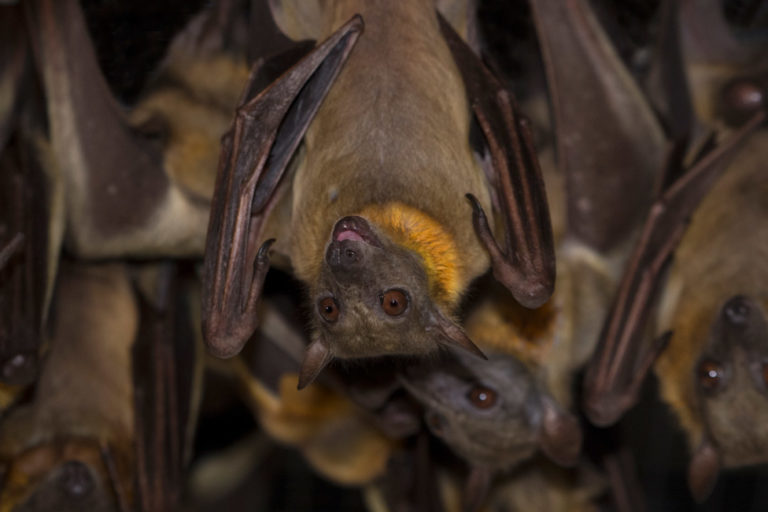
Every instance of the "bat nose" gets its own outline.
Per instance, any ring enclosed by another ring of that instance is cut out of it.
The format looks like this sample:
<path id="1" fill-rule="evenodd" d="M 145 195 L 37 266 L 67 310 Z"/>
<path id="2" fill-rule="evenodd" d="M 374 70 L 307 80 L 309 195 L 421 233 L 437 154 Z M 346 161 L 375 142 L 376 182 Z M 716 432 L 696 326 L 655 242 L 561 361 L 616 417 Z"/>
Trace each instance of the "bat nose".
<path id="1" fill-rule="evenodd" d="M 328 248 L 326 255 L 326 262 L 334 273 L 339 272 L 348 272 L 357 270 L 363 266 L 363 252 L 359 246 L 361 242 L 345 240 L 341 242 L 333 242 Z"/>
<path id="2" fill-rule="evenodd" d="M 748 299 L 742 295 L 737 295 L 728 300 L 723 307 L 722 314 L 727 322 L 734 326 L 742 326 L 748 322 L 750 314 L 750 305 Z"/>

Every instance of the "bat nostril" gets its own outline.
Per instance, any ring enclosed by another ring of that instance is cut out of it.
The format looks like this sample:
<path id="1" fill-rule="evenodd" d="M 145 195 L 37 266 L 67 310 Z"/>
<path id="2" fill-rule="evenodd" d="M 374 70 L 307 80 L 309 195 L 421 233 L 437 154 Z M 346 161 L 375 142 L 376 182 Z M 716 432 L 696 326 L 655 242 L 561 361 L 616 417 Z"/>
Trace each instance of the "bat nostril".
<path id="1" fill-rule="evenodd" d="M 445 418 L 441 415 L 437 413 L 433 412 L 428 412 L 425 418 L 427 425 L 434 434 L 439 436 L 443 435 L 445 430 L 446 424 Z"/>
<path id="2" fill-rule="evenodd" d="M 747 323 L 750 312 L 750 306 L 745 297 L 741 296 L 734 296 L 726 302 L 723 308 L 724 315 L 727 321 L 733 325 L 742 325 Z"/>
<path id="3" fill-rule="evenodd" d="M 72 460 L 65 463 L 62 468 L 62 472 L 59 478 L 59 482 L 63 490 L 69 495 L 74 498 L 80 498 L 85 496 L 91 492 L 94 486 L 94 482 L 89 470 L 86 465 L 79 461 Z"/>

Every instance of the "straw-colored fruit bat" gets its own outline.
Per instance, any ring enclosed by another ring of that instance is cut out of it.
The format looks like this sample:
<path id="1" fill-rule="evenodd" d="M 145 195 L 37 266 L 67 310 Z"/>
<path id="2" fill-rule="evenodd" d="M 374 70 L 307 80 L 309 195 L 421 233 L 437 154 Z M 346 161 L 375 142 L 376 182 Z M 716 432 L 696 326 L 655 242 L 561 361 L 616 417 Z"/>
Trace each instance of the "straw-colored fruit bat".
<path id="1" fill-rule="evenodd" d="M 461 353 L 422 365 L 411 366 L 405 371 L 402 381 L 405 386 L 426 408 L 425 417 L 428 427 L 471 466 L 471 470 L 465 493 L 466 510 L 477 510 L 484 499 L 497 472 L 507 472 L 535 454 L 540 448 L 551 460 L 564 465 L 576 464 L 581 445 L 581 431 L 578 421 L 552 394 L 545 379 L 548 371 L 553 375 L 553 380 L 568 370 L 565 358 L 549 357 L 552 368 L 547 368 L 547 359 L 554 347 L 568 351 L 554 342 L 556 316 L 552 303 L 532 313 L 504 298 L 502 294 L 490 294 L 467 319 L 467 331 L 489 357 L 487 362 Z M 557 391 L 568 395 L 567 382 L 565 378 L 566 389 Z"/>
<path id="2" fill-rule="evenodd" d="M 3 469 L 0 490 L 0 510 L 26 512 L 60 510 L 128 511 L 158 512 L 177 508 L 184 485 L 183 470 L 190 457 L 195 398 L 194 384 L 200 382 L 195 363 L 202 346 L 196 350 L 183 289 L 172 264 L 162 264 L 138 272 L 146 290 L 137 298 L 125 264 L 89 264 L 62 262 L 53 303 L 50 346 L 31 402 L 19 404 L 0 424 L 0 465 Z"/>
<path id="3" fill-rule="evenodd" d="M 131 504 L 134 427 L 133 386 L 131 371 L 131 348 L 137 333 L 138 310 L 125 268 L 118 264 L 97 266 L 65 265 L 62 269 L 53 303 L 55 308 L 49 352 L 42 369 L 33 402 L 16 407 L 0 425 L 0 456 L 5 469 L 0 494 L 0 508 L 3 512 L 55 510 L 117 510 L 121 499 Z"/>
<path id="4" fill-rule="evenodd" d="M 594 359 L 590 364 L 585 385 L 586 409 L 594 423 L 611 424 L 637 401 L 642 379 L 658 357 L 655 367 L 663 397 L 679 416 L 693 453 L 688 480 L 695 498 L 705 498 L 714 484 L 719 468 L 744 465 L 766 460 L 768 453 L 752 418 L 764 408 L 764 387 L 760 344 L 765 337 L 761 288 L 766 282 L 761 263 L 768 237 L 760 231 L 763 225 L 765 181 L 761 176 L 761 149 L 766 140 L 764 129 L 748 136 L 765 117 L 758 115 L 713 153 L 704 158 L 670 188 L 654 206 L 616 297 Z M 656 301 L 659 305 L 656 343 L 648 343 L 646 322 Z M 714 178 L 727 167 L 727 173 L 704 198 Z M 675 259 L 666 285 L 662 284 L 673 255 Z M 693 222 L 686 233 L 685 224 L 693 213 Z M 723 248 L 734 249 L 723 256 Z"/>
<path id="5" fill-rule="evenodd" d="M 215 173 L 219 137 L 225 131 L 240 85 L 247 76 L 245 61 L 221 35 L 221 27 L 228 15 L 227 2 L 201 13 L 174 40 L 147 90 L 128 116 L 120 109 L 101 75 L 78 2 L 26 2 L 22 5 L 0 7 L 3 44 L 0 125 L 2 200 L 0 204 L 0 302 L 3 318 L 0 324 L 0 403 L 10 401 L 19 384 L 33 381 L 42 339 L 39 327 L 43 326 L 55 279 L 62 239 L 79 256 L 106 256 L 201 255 L 205 233 L 205 221 Z"/>
<path id="6" fill-rule="evenodd" d="M 758 128 L 765 118 L 758 103 L 740 114 L 752 114 L 750 119 L 715 145 L 712 137 L 691 157 L 687 169 L 680 154 L 669 159 L 666 173 L 678 179 L 671 179 L 651 209 L 614 300 L 597 349 L 585 379 L 585 410 L 594 424 L 612 424 L 637 401 L 644 377 L 654 363 L 663 397 L 676 413 L 686 434 L 692 455 L 689 471 L 689 483 L 694 497 L 701 501 L 710 492 L 721 467 L 734 467 L 765 461 L 768 453 L 752 417 L 760 418 L 764 389 L 760 348 L 763 322 L 762 289 L 767 281 L 761 270 L 768 239 L 761 230 L 765 213 L 765 180 L 760 177 L 761 154 L 766 132 Z M 650 341 L 648 322 L 657 303 L 656 339 Z M 708 112 L 725 111 L 734 105 L 714 105 Z M 725 89 L 720 103 L 732 101 Z M 692 215 L 692 225 L 685 230 Z"/>
<path id="7" fill-rule="evenodd" d="M 50 151 L 64 188 L 66 227 L 65 243 L 70 251 L 81 257 L 117 257 L 198 256 L 202 254 L 220 136 L 225 130 L 242 82 L 247 76 L 244 51 L 231 51 L 222 26 L 232 2 L 222 2 L 198 15 L 171 43 L 167 55 L 144 94 L 129 113 L 118 104 L 100 70 L 80 7 L 76 1 L 52 2 L 41 0 L 23 4 L 36 66 L 46 100 Z"/>
<path id="8" fill-rule="evenodd" d="M 272 7 L 279 25 L 294 39 L 311 36 L 325 41 L 259 94 L 257 69 L 245 92 L 231 131 L 225 136 L 210 221 L 205 260 L 204 295 L 204 333 L 210 349 L 220 357 L 236 355 L 259 324 L 255 309 L 269 265 L 269 247 L 287 257 L 294 275 L 306 284 L 313 312 L 314 338 L 306 353 L 298 385 L 309 384 L 333 358 L 358 358 L 392 354 L 426 354 L 445 344 L 479 352 L 451 316 L 469 282 L 492 266 L 495 274 L 525 306 L 540 306 L 550 295 L 555 274 L 551 232 L 542 181 L 527 129 L 510 96 L 448 24 L 440 22 L 433 2 L 347 2 L 320 10 L 322 4 L 281 2 Z M 477 160 L 469 143 L 472 113 L 484 136 L 483 162 Z M 495 241 L 496 224 L 504 227 L 502 245 Z"/>

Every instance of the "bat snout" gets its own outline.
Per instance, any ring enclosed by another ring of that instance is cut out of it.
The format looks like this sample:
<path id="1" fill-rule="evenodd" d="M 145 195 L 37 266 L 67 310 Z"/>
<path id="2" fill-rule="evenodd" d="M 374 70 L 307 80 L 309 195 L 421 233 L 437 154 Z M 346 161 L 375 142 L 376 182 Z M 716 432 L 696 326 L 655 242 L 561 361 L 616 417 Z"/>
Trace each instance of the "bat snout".
<path id="1" fill-rule="evenodd" d="M 328 247 L 325 257 L 325 261 L 335 275 L 346 273 L 359 271 L 364 265 L 365 258 L 363 242 L 350 239 L 340 241 L 333 241 Z"/>

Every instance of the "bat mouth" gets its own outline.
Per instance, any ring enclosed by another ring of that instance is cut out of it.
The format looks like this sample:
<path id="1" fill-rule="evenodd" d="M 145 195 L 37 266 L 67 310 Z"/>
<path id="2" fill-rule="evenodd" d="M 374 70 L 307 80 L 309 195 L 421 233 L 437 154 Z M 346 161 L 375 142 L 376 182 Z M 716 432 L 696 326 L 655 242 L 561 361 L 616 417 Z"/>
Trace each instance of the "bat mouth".
<path id="1" fill-rule="evenodd" d="M 381 249 L 383 247 L 379 239 L 373 231 L 368 221 L 361 217 L 357 216 L 347 216 L 336 222 L 332 232 L 332 242 L 342 242 L 348 240 L 365 243 Z"/>

